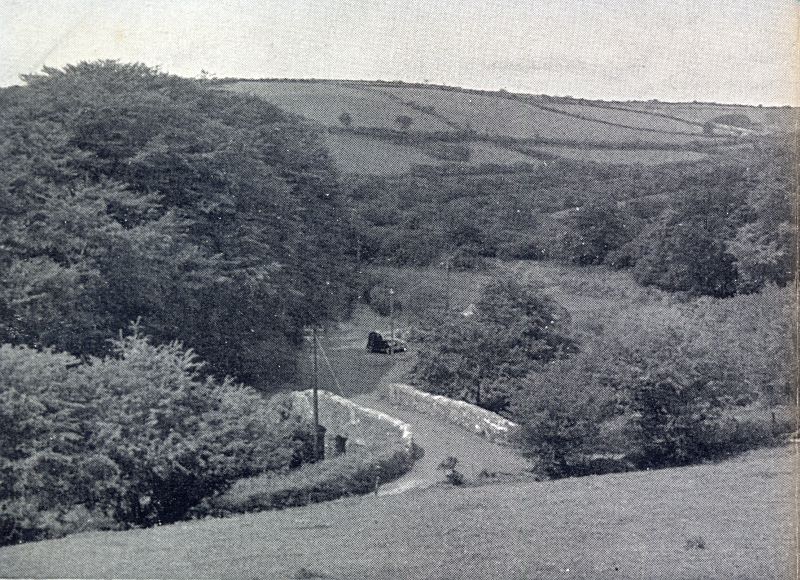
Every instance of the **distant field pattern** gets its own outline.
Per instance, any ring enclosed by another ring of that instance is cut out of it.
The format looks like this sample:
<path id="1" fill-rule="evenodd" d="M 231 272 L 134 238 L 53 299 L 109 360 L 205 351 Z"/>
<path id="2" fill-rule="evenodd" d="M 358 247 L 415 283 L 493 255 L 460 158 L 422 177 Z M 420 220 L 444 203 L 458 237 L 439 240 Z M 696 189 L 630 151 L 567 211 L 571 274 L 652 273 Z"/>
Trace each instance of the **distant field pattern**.
<path id="1" fill-rule="evenodd" d="M 500 96 L 492 96 L 459 91 L 447 91 L 423 88 L 389 87 L 385 89 L 407 101 L 412 100 L 423 105 L 432 105 L 437 112 L 462 125 L 490 135 L 502 135 L 518 138 L 568 139 L 569 140 L 625 144 L 642 142 L 651 143 L 685 144 L 695 141 L 709 140 L 701 135 L 670 134 L 620 127 L 603 122 L 580 119 L 567 112 L 563 114 L 542 109 L 533 104 Z M 619 114 L 618 110 L 607 112 Z M 693 127 L 686 123 L 687 128 Z"/>
<path id="2" fill-rule="evenodd" d="M 224 85 L 226 89 L 258 96 L 293 114 L 297 114 L 325 127 L 343 127 L 339 116 L 347 112 L 352 128 L 400 130 L 397 117 L 404 114 L 413 120 L 407 129 L 413 134 L 436 132 L 435 140 L 462 139 L 455 131 L 470 129 L 491 138 L 538 139 L 550 144 L 538 146 L 536 150 L 566 158 L 614 165 L 635 164 L 652 165 L 703 160 L 707 154 L 688 150 L 700 146 L 718 151 L 732 143 L 723 127 L 719 127 L 720 136 L 705 135 L 703 124 L 724 115 L 744 115 L 754 123 L 753 130 L 779 131 L 790 128 L 796 120 L 792 109 L 697 103 L 617 102 L 575 100 L 499 93 L 485 94 L 458 89 L 380 84 L 351 81 L 239 81 Z M 466 168 L 489 164 L 509 167 L 523 163 L 535 165 L 541 161 L 502 145 L 480 140 L 465 142 L 470 148 L 470 160 L 457 163 L 443 161 L 427 153 L 425 144 L 399 144 L 390 138 L 343 133 L 326 135 L 325 140 L 339 170 L 348 173 L 392 176 L 407 173 L 415 165 L 457 165 Z"/>
<path id="3" fill-rule="evenodd" d="M 772 130 L 790 130 L 797 120 L 797 115 L 794 109 L 778 107 L 749 107 L 737 105 L 719 105 L 703 103 L 679 103 L 635 102 L 623 104 L 626 107 L 667 114 L 686 119 L 695 122 L 702 123 L 724 115 L 737 114 L 745 115 L 754 122 L 761 124 L 766 128 Z"/>
<path id="4" fill-rule="evenodd" d="M 639 127 L 651 131 L 661 131 L 671 133 L 689 133 L 702 135 L 703 130 L 702 125 L 693 122 L 681 121 L 663 116 L 651 114 L 650 112 L 638 112 L 605 106 L 589 104 L 554 103 L 546 102 L 546 107 L 557 109 L 572 114 L 600 119 L 604 121 L 630 126 Z"/>
<path id="5" fill-rule="evenodd" d="M 396 100 L 379 92 L 335 83 L 275 81 L 249 81 L 236 83 L 225 86 L 229 90 L 251 94 L 264 99 L 291 113 L 300 115 L 327 126 L 340 126 L 339 116 L 345 112 L 350 115 L 353 127 L 380 127 L 398 129 L 395 119 L 400 115 L 407 115 L 413 120 L 412 129 L 419 131 L 450 131 L 451 127 L 435 117 L 413 109 Z"/>

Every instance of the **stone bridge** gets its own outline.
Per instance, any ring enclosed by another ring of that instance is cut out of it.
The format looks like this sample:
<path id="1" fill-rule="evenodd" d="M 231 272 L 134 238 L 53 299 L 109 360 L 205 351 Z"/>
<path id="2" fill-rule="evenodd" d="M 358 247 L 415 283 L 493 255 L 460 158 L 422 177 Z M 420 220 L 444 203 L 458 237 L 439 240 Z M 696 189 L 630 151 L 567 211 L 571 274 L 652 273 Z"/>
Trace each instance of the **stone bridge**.
<path id="1" fill-rule="evenodd" d="M 397 445 L 413 453 L 413 438 L 410 426 L 402 421 L 382 412 L 359 405 L 350 400 L 324 390 L 318 390 L 319 424 L 325 428 L 325 457 L 331 457 L 358 448 L 381 449 Z M 292 392 L 293 407 L 303 416 L 311 422 L 313 415 L 312 402 L 313 394 L 311 389 L 301 391 Z"/>

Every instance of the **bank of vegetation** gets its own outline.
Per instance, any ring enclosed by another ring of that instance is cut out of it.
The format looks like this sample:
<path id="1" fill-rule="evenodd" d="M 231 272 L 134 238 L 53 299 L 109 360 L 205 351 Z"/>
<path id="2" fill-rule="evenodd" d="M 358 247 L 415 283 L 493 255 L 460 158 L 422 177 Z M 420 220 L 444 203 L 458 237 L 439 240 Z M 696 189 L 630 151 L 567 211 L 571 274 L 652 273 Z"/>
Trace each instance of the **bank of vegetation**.
<path id="1" fill-rule="evenodd" d="M 227 490 L 236 480 L 268 472 L 286 472 L 311 460 L 313 440 L 310 425 L 292 411 L 283 398 L 267 401 L 260 392 L 227 379 L 219 381 L 203 373 L 203 366 L 194 353 L 177 342 L 156 346 L 134 327 L 131 333 L 110 343 L 111 352 L 107 357 L 82 360 L 70 354 L 5 344 L 0 349 L 0 466 L 0 545 L 55 537 L 78 531 L 150 526 L 170 523 L 188 517 L 198 504 Z"/>
<path id="2" fill-rule="evenodd" d="M 736 151 L 724 159 L 650 167 L 605 165 L 581 162 L 555 161 L 501 174 L 448 176 L 435 171 L 415 173 L 401 178 L 349 177 L 345 189 L 352 205 L 360 259 L 379 264 L 424 266 L 453 256 L 461 267 L 479 266 L 486 258 L 552 260 L 580 266 L 601 264 L 614 268 L 630 269 L 637 282 L 673 292 L 721 297 L 753 292 L 770 283 L 784 285 L 793 277 L 795 228 L 792 221 L 793 155 L 789 137 L 765 138 L 757 148 Z"/>
<path id="3" fill-rule="evenodd" d="M 551 478 L 609 471 L 667 467 L 723 458 L 750 448 L 782 442 L 794 430 L 797 410 L 794 404 L 793 363 L 789 356 L 790 316 L 789 297 L 784 290 L 773 285 L 754 295 L 722 299 L 683 300 L 669 306 L 656 300 L 639 311 L 619 307 L 598 317 L 599 309 L 578 323 L 567 309 L 521 274 L 488 283 L 469 316 L 458 314 L 438 320 L 436 324 L 421 332 L 419 360 L 411 375 L 419 387 L 431 392 L 474 403 L 504 415 L 522 425 L 516 439 L 521 451 L 536 461 L 540 470 Z"/>
<path id="4" fill-rule="evenodd" d="M 197 83 L 140 66 L 98 61 L 26 77 L 26 85 L 0 90 L 0 208 L 3 218 L 0 265 L 0 342 L 52 347 L 81 356 L 105 354 L 120 328 L 141 317 L 142 330 L 159 343 L 179 339 L 194 349 L 218 376 L 229 374 L 258 387 L 292 375 L 303 326 L 347 313 L 352 273 L 345 251 L 347 235 L 336 174 L 316 134 L 296 119 L 259 99 L 200 88 Z"/>
<path id="5" fill-rule="evenodd" d="M 307 426 L 270 406 L 258 391 L 238 385 L 240 380 L 265 392 L 293 376 L 304 326 L 347 315 L 354 285 L 347 249 L 347 235 L 336 174 L 316 134 L 299 120 L 258 99 L 211 90 L 143 66 L 97 61 L 26 76 L 24 85 L 0 90 L 0 344 L 0 424 L 0 542 L 5 543 L 37 539 L 84 529 L 148 526 L 182 519 L 200 500 L 220 493 L 239 478 L 301 466 L 306 459 Z M 134 320 L 139 320 L 134 336 L 118 335 Z"/>

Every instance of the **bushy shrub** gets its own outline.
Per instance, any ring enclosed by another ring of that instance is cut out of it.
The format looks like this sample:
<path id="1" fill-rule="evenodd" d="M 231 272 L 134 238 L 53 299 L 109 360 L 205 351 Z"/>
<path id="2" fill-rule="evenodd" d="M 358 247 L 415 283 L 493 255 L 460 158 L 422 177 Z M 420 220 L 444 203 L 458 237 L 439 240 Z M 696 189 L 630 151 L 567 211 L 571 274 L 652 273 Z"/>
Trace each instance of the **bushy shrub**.
<path id="1" fill-rule="evenodd" d="M 575 343 L 569 334 L 569 316 L 565 309 L 552 300 L 513 280 L 496 280 L 485 288 L 472 316 L 461 316 L 446 321 L 431 331 L 422 345 L 413 376 L 424 390 L 464 400 L 497 412 L 506 412 L 511 397 L 518 387 L 518 379 L 554 360 L 558 359 L 575 350 Z"/>
<path id="2" fill-rule="evenodd" d="M 603 264 L 608 255 L 620 248 L 634 237 L 632 220 L 617 205 L 615 200 L 607 196 L 599 196 L 589 200 L 587 203 L 571 212 L 565 226 L 565 234 L 562 238 L 563 251 L 567 260 L 579 265 Z"/>
<path id="3" fill-rule="evenodd" d="M 619 365 L 629 366 L 634 372 L 627 371 L 627 409 L 630 419 L 629 438 L 630 444 L 629 455 L 641 467 L 660 467 L 686 464 L 719 457 L 763 444 L 774 434 L 767 435 L 765 422 L 759 428 L 754 420 L 736 420 L 737 403 L 750 393 L 749 385 L 743 382 L 740 365 L 724 351 L 720 352 L 701 335 L 696 335 L 683 329 L 667 328 L 659 332 L 636 336 L 637 345 L 629 344 L 619 355 Z"/>
<path id="4" fill-rule="evenodd" d="M 472 245 L 468 246 L 461 246 L 452 254 L 451 261 L 451 267 L 456 271 L 479 270 L 487 269 L 487 263 L 485 259 L 481 254 L 481 248 L 477 246 Z"/>
<path id="5" fill-rule="evenodd" d="M 609 407 L 610 393 L 599 390 L 592 391 L 592 385 L 579 380 L 585 377 L 582 372 L 569 371 L 570 361 L 555 361 L 545 374 L 530 374 L 520 385 L 514 400 L 512 411 L 514 417 L 521 425 L 516 438 L 523 454 L 535 461 L 539 470 L 549 477 L 556 478 L 582 474 L 586 469 L 587 457 L 599 448 L 598 441 L 601 423 Z M 557 382 L 550 380 L 555 376 L 564 377 Z"/>
<path id="6" fill-rule="evenodd" d="M 551 257 L 551 248 L 549 248 L 549 240 L 545 240 L 536 232 L 518 232 L 508 231 L 502 233 L 499 237 L 497 242 L 496 257 L 502 260 L 511 260 L 515 259 L 528 260 L 539 260 Z"/>
<path id="7" fill-rule="evenodd" d="M 666 211 L 661 218 L 644 232 L 636 243 L 639 249 L 632 274 L 635 280 L 645 285 L 652 285 L 668 291 L 678 291 L 696 295 L 703 294 L 719 297 L 731 297 L 736 291 L 737 270 L 734 256 L 728 252 L 723 239 L 709 230 L 702 216 L 688 216 L 672 211 Z"/>
<path id="8" fill-rule="evenodd" d="M 398 315 L 403 309 L 403 303 L 401 294 L 395 289 L 393 297 L 390 293 L 391 287 L 382 282 L 376 284 L 370 289 L 369 296 L 370 300 L 369 305 L 375 312 L 383 316 L 389 316 L 393 305 L 395 315 Z"/>
<path id="9" fill-rule="evenodd" d="M 300 462 L 310 436 L 303 421 L 268 405 L 258 392 L 227 379 L 221 382 L 200 375 L 201 366 L 193 352 L 176 343 L 156 347 L 137 332 L 114 341 L 115 356 L 81 362 L 68 355 L 5 345 L 0 348 L 0 406 L 4 427 L 0 432 L 0 501 L 5 507 L 0 544 L 51 536 L 80 528 L 82 518 L 104 528 L 172 522 L 185 516 L 193 505 L 241 478 L 272 470 L 282 470 Z"/>
<path id="10" fill-rule="evenodd" d="M 462 473 L 456 469 L 450 469 L 445 475 L 447 482 L 455 486 L 460 486 L 466 484 L 466 478 L 463 473 Z"/>
<path id="11" fill-rule="evenodd" d="M 553 477 L 595 472 L 610 460 L 638 468 L 680 465 L 717 458 L 763 445 L 771 445 L 792 430 L 791 413 L 775 406 L 773 381 L 786 379 L 786 368 L 772 363 L 767 346 L 762 352 L 761 335 L 750 330 L 748 335 L 757 341 L 755 351 L 765 358 L 753 360 L 753 345 L 736 343 L 734 327 L 730 337 L 721 332 L 717 316 L 727 323 L 727 301 L 723 301 L 724 311 L 716 314 L 705 305 L 706 318 L 675 319 L 675 311 L 663 320 L 651 315 L 648 320 L 620 318 L 603 326 L 594 336 L 582 336 L 581 351 L 568 359 L 553 362 L 518 383 L 511 408 L 512 418 L 521 423 L 520 442 L 523 452 L 539 461 L 543 470 Z M 753 302 L 753 297 L 741 296 L 732 300 Z M 752 314 L 756 319 L 765 314 L 756 309 Z M 688 313 L 697 316 L 688 306 L 682 306 Z"/>

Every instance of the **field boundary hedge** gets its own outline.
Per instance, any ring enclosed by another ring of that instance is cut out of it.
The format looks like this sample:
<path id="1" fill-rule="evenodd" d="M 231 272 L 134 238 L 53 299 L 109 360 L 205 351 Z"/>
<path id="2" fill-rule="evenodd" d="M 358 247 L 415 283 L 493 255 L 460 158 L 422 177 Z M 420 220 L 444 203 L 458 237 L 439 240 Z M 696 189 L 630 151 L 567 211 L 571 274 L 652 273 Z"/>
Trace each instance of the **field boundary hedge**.
<path id="1" fill-rule="evenodd" d="M 205 502 L 195 510 L 196 515 L 212 515 L 219 516 L 256 511 L 294 507 L 372 492 L 379 485 L 395 480 L 409 471 L 417 458 L 421 457 L 421 450 L 414 443 L 411 427 L 402 421 L 382 412 L 359 405 L 345 398 L 321 389 L 319 393 L 320 420 L 329 435 L 345 433 L 351 436 L 355 433 L 362 437 L 375 437 L 368 443 L 358 443 L 346 453 L 284 473 L 273 473 L 240 480 L 224 493 Z M 311 413 L 311 390 L 292 392 L 291 397 L 297 405 L 296 410 L 303 415 Z"/>
<path id="2" fill-rule="evenodd" d="M 493 412 L 467 402 L 455 400 L 441 395 L 436 395 L 422 391 L 410 385 L 401 383 L 391 383 L 385 389 L 384 396 L 393 403 L 429 415 L 439 417 L 496 443 L 510 444 L 519 425 Z"/>

